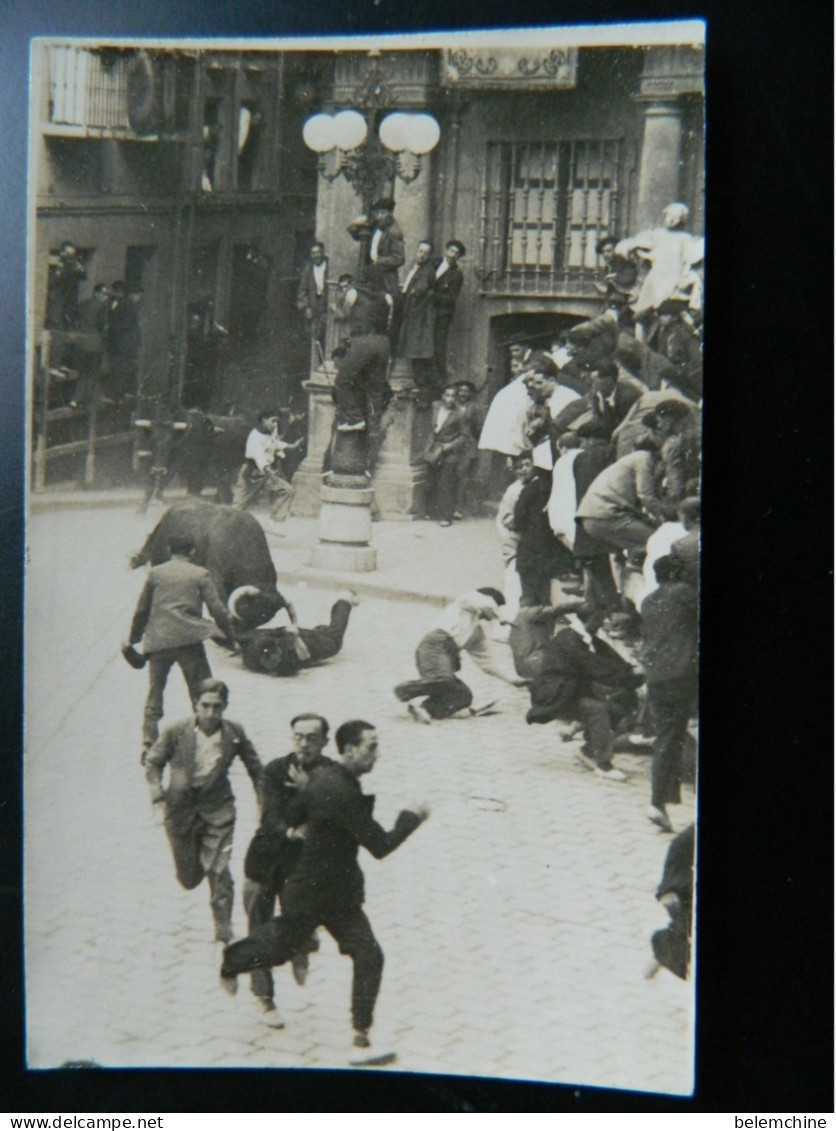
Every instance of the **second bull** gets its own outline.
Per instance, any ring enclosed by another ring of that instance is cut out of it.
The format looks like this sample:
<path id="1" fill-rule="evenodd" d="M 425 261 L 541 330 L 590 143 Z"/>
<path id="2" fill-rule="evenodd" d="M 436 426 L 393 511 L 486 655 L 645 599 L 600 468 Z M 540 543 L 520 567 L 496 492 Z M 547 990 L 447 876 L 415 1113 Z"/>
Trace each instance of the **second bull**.
<path id="1" fill-rule="evenodd" d="M 216 486 L 218 503 L 231 503 L 233 484 L 243 461 L 248 431 L 248 424 L 241 415 L 223 416 L 206 413 L 199 409 L 176 409 L 170 413 L 158 413 L 154 419 L 138 418 L 134 423 L 140 434 L 142 447 L 138 454 L 150 459 L 141 511 L 145 511 L 152 500 L 162 501 L 164 488 L 179 475 L 190 495 L 199 495 L 206 486 Z"/>

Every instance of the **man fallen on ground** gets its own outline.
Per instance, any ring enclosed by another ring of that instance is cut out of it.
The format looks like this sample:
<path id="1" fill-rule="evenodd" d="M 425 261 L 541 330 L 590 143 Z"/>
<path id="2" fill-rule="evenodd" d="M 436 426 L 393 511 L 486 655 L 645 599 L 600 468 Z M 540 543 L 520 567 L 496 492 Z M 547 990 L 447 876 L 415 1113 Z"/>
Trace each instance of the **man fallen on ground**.
<path id="1" fill-rule="evenodd" d="M 506 623 L 500 611 L 505 602 L 503 594 L 494 588 L 484 587 L 464 594 L 447 606 L 418 646 L 414 657 L 420 678 L 396 685 L 395 694 L 400 701 L 409 703 L 409 713 L 415 721 L 425 723 L 450 717 L 463 710 L 475 715 L 486 712 L 493 703 L 472 709 L 473 692 L 456 674 L 461 669 L 461 656 L 464 651 L 488 674 L 516 686 L 523 683 L 514 673 L 504 669 L 493 646 L 490 628 L 498 622 Z M 423 703 L 416 704 L 409 701 L 423 697 Z"/>
<path id="2" fill-rule="evenodd" d="M 373 724 L 354 719 L 339 726 L 335 736 L 340 762 L 316 768 L 303 786 L 307 820 L 299 831 L 303 837 L 303 852 L 282 890 L 282 915 L 225 949 L 220 975 L 227 992 L 235 992 L 237 974 L 281 965 L 293 958 L 318 926 L 324 926 L 353 964 L 352 1003 L 353 1040 L 352 1063 L 381 1063 L 380 1055 L 373 1054 L 369 1035 L 381 982 L 384 956 L 362 907 L 364 900 L 364 878 L 357 861 L 359 847 L 364 847 L 378 860 L 394 851 L 430 815 L 426 805 L 415 805 L 400 812 L 392 829 L 388 832 L 372 818 L 373 798 L 364 796 L 359 779 L 373 769 L 379 755 L 378 734 Z"/>
<path id="3" fill-rule="evenodd" d="M 293 622 L 287 626 L 254 630 L 238 637 L 244 664 L 249 670 L 276 676 L 293 676 L 301 669 L 315 665 L 333 657 L 341 650 L 352 607 L 359 605 L 358 597 L 350 590 L 338 596 L 331 609 L 330 622 L 306 629 Z"/>
<path id="4" fill-rule="evenodd" d="M 228 686 L 220 680 L 208 679 L 199 686 L 194 715 L 166 729 L 146 756 L 145 767 L 153 804 L 163 806 L 165 829 L 171 846 L 178 882 L 187 890 L 192 890 L 208 877 L 216 941 L 229 942 L 233 937 L 231 923 L 234 887 L 229 865 L 235 822 L 235 801 L 228 776 L 234 758 L 241 757 L 257 793 L 262 770 L 260 759 L 241 726 L 223 718 L 229 699 Z M 169 767 L 167 787 L 163 787 L 163 771 Z"/>
<path id="5" fill-rule="evenodd" d="M 244 867 L 245 875 L 244 900 L 250 934 L 273 919 L 277 896 L 281 904 L 283 886 L 299 861 L 303 846 L 303 827 L 308 819 L 302 782 L 319 767 L 335 764 L 322 753 L 328 741 L 329 723 L 319 714 L 302 713 L 291 720 L 293 751 L 288 755 L 269 762 L 263 770 L 260 792 L 260 824 L 247 850 Z M 269 967 L 253 969 L 250 988 L 262 1006 L 264 1023 L 273 1028 L 284 1028 L 284 1023 L 275 1004 L 273 975 Z M 318 941 L 314 933 L 291 958 L 294 977 L 298 984 L 303 984 L 307 977 L 309 952 L 318 949 Z"/>
<path id="6" fill-rule="evenodd" d="M 544 646 L 543 672 L 534 680 L 530 688 L 531 706 L 526 717 L 528 723 L 546 723 L 556 719 L 579 721 L 583 725 L 584 741 L 581 757 L 585 765 L 595 770 L 596 776 L 615 782 L 626 782 L 626 775 L 612 764 L 612 755 L 616 734 L 628 731 L 638 705 L 635 689 L 645 681 L 614 649 L 597 635 L 604 619 L 601 610 L 585 603 L 575 614 L 569 614 L 569 627 L 562 629 Z"/>

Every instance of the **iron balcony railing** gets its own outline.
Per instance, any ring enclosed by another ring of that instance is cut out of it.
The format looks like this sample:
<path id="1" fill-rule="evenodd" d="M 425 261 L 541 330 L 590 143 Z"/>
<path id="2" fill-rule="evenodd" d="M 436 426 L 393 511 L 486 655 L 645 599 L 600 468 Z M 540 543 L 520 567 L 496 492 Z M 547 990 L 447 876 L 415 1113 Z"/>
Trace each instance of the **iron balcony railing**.
<path id="1" fill-rule="evenodd" d="M 101 52 L 82 47 L 62 45 L 48 45 L 46 49 L 48 74 L 48 101 L 47 124 L 58 127 L 81 127 L 89 129 L 129 130 L 127 88 L 129 55 L 116 52 Z"/>

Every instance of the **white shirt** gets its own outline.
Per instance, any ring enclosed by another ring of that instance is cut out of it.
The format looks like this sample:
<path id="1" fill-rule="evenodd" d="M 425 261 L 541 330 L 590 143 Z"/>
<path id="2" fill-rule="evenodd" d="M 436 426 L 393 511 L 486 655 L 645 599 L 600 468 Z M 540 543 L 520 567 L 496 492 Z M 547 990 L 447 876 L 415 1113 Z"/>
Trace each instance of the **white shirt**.
<path id="1" fill-rule="evenodd" d="M 527 414 L 532 402 L 523 379 L 525 375 L 521 374 L 497 392 L 488 409 L 480 437 L 478 447 L 483 450 L 493 450 L 508 455 L 518 455 L 529 447 L 524 432 Z"/>
<path id="2" fill-rule="evenodd" d="M 370 246 L 370 259 L 372 263 L 376 263 L 378 258 L 378 247 L 383 234 L 383 230 L 379 228 L 376 228 L 373 233 Z"/>
<path id="3" fill-rule="evenodd" d="M 207 736 L 198 725 L 195 729 L 196 746 L 194 768 L 192 779 L 192 785 L 198 787 L 205 783 L 221 758 L 222 752 L 222 739 L 223 731 L 220 727 L 216 732 Z"/>
<path id="4" fill-rule="evenodd" d="M 440 432 L 447 420 L 452 414 L 453 410 L 442 405 L 439 409 L 434 431 L 436 433 Z"/>
<path id="5" fill-rule="evenodd" d="M 494 643 L 491 626 L 499 617 L 500 611 L 493 599 L 475 590 L 463 595 L 445 608 L 433 627 L 449 634 L 460 649 L 466 651 L 482 670 L 509 683 L 515 683 L 517 679 L 516 673 L 503 665 L 493 648 Z M 480 613 L 486 610 L 491 614 L 490 620 L 481 619 Z"/>
<path id="6" fill-rule="evenodd" d="M 419 264 L 415 263 L 410 269 L 402 285 L 402 292 L 406 293 L 408 288 L 418 269 Z"/>
<path id="7" fill-rule="evenodd" d="M 263 472 L 266 468 L 272 465 L 277 455 L 281 455 L 288 445 L 280 440 L 276 431 L 266 434 L 256 428 L 251 430 L 247 440 L 245 458 L 253 461 L 258 469 Z"/>
<path id="8" fill-rule="evenodd" d="M 573 465 L 575 460 L 580 453 L 580 449 L 571 449 L 560 456 L 554 467 L 552 481 L 552 488 L 547 507 L 549 522 L 552 530 L 571 550 L 574 546 L 575 532 L 575 516 L 578 500 Z"/>
<path id="9" fill-rule="evenodd" d="M 445 257 L 441 262 L 436 270 L 435 274 L 435 278 L 438 279 L 449 269 L 450 265 L 447 259 Z"/>
<path id="10" fill-rule="evenodd" d="M 321 296 L 324 290 L 327 265 L 324 261 L 319 264 L 312 264 L 312 271 L 315 282 L 317 294 Z"/>
<path id="11" fill-rule="evenodd" d="M 574 390 L 562 385 L 558 385 L 550 396 L 547 403 L 550 415 L 552 420 L 556 419 L 562 410 L 579 397 L 579 394 Z"/>

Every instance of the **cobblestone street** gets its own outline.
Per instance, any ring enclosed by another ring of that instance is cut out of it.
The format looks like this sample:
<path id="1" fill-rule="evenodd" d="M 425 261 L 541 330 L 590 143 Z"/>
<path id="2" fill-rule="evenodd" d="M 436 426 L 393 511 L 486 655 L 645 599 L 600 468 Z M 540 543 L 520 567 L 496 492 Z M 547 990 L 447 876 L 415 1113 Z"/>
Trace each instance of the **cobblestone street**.
<path id="1" fill-rule="evenodd" d="M 432 816 L 397 852 L 379 864 L 363 851 L 368 914 L 387 958 L 373 1036 L 376 1048 L 396 1049 L 398 1070 L 495 1076 L 685 1094 L 692 1088 L 693 987 L 664 971 L 646 981 L 650 934 L 668 920 L 653 896 L 670 839 L 647 822 L 648 757 L 617 755 L 628 783 L 601 781 L 576 763 L 577 743 L 562 741 L 559 726 L 525 726 L 526 692 L 487 678 L 466 660 L 462 674 L 480 700 L 500 696 L 496 715 L 419 727 L 391 693 L 395 683 L 414 675 L 413 652 L 443 597 L 480 585 L 502 583 L 498 541 L 488 519 L 445 531 L 431 524 L 378 524 L 380 575 L 358 575 L 361 605 L 353 612 L 343 650 L 334 660 L 285 681 L 257 675 L 212 643 L 207 648 L 214 673 L 231 685 L 230 718 L 242 723 L 264 762 L 290 751 L 289 720 L 299 711 L 321 711 L 334 726 L 351 717 L 367 718 L 379 728 L 382 757 L 363 788 L 377 796 L 376 819 L 389 828 L 402 806 L 426 800 Z M 237 997 L 229 999 L 218 986 L 219 947 L 213 943 L 207 886 L 188 893 L 177 885 L 165 832 L 155 822 L 139 760 L 140 725 L 148 675 L 131 670 L 118 655 L 144 576 L 126 565 L 157 517 L 112 507 L 34 512 L 29 523 L 26 815 L 26 975 L 29 1066 L 41 1068 L 87 1059 L 106 1066 L 345 1067 L 349 1058 L 351 965 L 324 931 L 305 987 L 294 984 L 288 966 L 276 972 L 277 997 L 287 1028 L 269 1030 L 243 977 Z M 338 584 L 304 574 L 302 548 L 315 537 L 313 521 L 289 520 L 287 538 L 271 542 L 280 572 L 297 584 L 280 584 L 306 626 L 325 621 Z M 231 775 L 239 807 L 233 865 L 236 884 L 235 934 L 247 933 L 241 897 L 243 856 L 256 822 L 255 796 L 242 764 Z M 166 689 L 166 724 L 189 713 L 185 684 L 175 670 Z M 670 807 L 677 830 L 694 818 L 694 795 L 686 789 L 684 805 Z"/>

